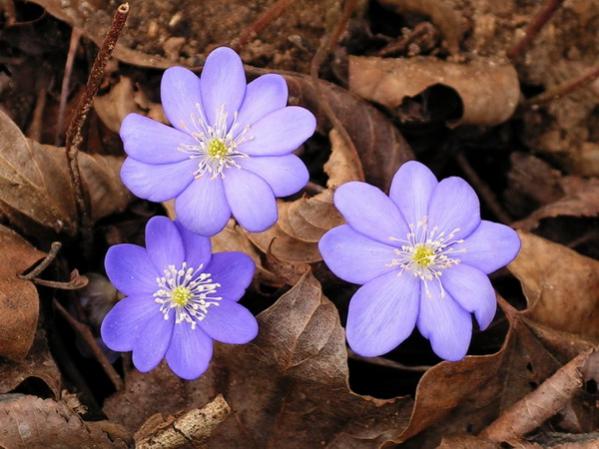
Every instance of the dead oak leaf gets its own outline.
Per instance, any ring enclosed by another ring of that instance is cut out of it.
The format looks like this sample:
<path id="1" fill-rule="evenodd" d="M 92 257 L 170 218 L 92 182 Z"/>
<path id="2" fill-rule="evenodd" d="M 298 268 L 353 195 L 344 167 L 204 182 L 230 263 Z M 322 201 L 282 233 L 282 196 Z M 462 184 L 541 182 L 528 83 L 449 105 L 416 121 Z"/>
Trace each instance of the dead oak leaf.
<path id="1" fill-rule="evenodd" d="M 243 346 L 217 346 L 211 368 L 204 376 L 194 382 L 185 382 L 177 378 L 163 365 L 149 374 L 132 373 L 128 378 L 125 390 L 108 399 L 104 409 L 109 418 L 134 430 L 149 416 L 157 412 L 169 413 L 200 406 L 220 392 L 235 412 L 217 430 L 207 446 L 212 449 L 261 449 L 265 448 L 298 449 L 315 448 L 356 449 L 377 448 L 386 441 L 396 438 L 405 426 L 412 401 L 404 396 L 393 400 L 379 400 L 354 394 L 348 387 L 348 371 L 344 332 L 335 306 L 322 294 L 320 283 L 308 272 L 295 286 L 268 309 L 259 315 L 260 333 L 253 343 Z"/>

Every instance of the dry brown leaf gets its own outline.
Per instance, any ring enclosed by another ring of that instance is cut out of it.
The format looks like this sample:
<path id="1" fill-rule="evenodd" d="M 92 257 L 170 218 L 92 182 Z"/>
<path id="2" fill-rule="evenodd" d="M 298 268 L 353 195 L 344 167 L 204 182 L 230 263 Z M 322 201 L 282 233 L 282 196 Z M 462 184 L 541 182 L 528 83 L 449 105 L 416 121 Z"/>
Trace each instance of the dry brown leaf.
<path id="1" fill-rule="evenodd" d="M 23 359 L 29 351 L 34 341 L 39 311 L 39 298 L 36 288 L 31 281 L 20 279 L 18 275 L 29 268 L 37 261 L 43 258 L 45 254 L 37 250 L 15 232 L 0 224 L 0 247 L 2 251 L 0 258 L 0 356 L 16 360 Z"/>
<path id="2" fill-rule="evenodd" d="M 508 269 L 519 279 L 528 302 L 528 317 L 555 329 L 577 334 L 594 342 L 599 342 L 599 262 L 581 255 L 566 247 L 525 232 L 520 231 L 519 235 L 522 242 L 522 247 L 516 260 L 509 265 Z"/>
<path id="3" fill-rule="evenodd" d="M 461 435 L 459 436 L 454 436 L 444 437 L 439 445 L 436 449 L 500 449 L 500 446 L 492 442 L 490 442 L 482 438 L 470 435 Z"/>
<path id="4" fill-rule="evenodd" d="M 127 449 L 128 445 L 123 441 L 101 430 L 98 426 L 85 423 L 77 414 L 62 402 L 56 402 L 50 399 L 44 400 L 34 396 L 15 394 L 13 395 L 0 395 L 0 447 L 8 449 L 76 449 L 88 448 L 101 449 Z"/>
<path id="5" fill-rule="evenodd" d="M 476 59 L 468 63 L 461 64 L 437 59 L 432 57 L 418 57 L 406 59 L 388 59 L 373 57 L 350 56 L 349 61 L 349 89 L 364 98 L 381 104 L 392 109 L 398 108 L 407 98 L 417 96 L 432 86 L 439 85 L 447 86 L 457 92 L 462 102 L 462 116 L 449 124 L 455 126 L 463 124 L 471 125 L 492 126 L 508 120 L 513 114 L 518 104 L 520 93 L 518 75 L 512 65 L 491 59 Z"/>
<path id="6" fill-rule="evenodd" d="M 27 139 L 6 114 L 0 111 L 0 134 L 2 138 L 0 153 L 0 202 L 7 219 L 17 226 L 26 234 L 38 235 L 39 229 L 72 235 L 77 232 L 78 221 L 73 190 L 68 171 L 64 148 L 41 144 Z M 124 210 L 130 201 L 130 195 L 120 180 L 119 173 L 122 159 L 110 156 L 92 155 L 79 153 L 79 162 L 81 175 L 87 195 L 92 219 L 97 220 L 113 213 Z"/>
<path id="7" fill-rule="evenodd" d="M 308 273 L 272 306 L 259 315 L 260 334 L 253 343 L 243 346 L 217 346 L 211 368 L 202 378 L 192 382 L 178 380 L 164 365 L 149 374 L 132 373 L 128 378 L 125 390 L 108 399 L 104 409 L 111 419 L 135 430 L 145 418 L 157 412 L 171 413 L 203 404 L 220 392 L 236 413 L 218 428 L 208 446 L 212 449 L 259 449 L 270 447 L 281 449 L 327 448 L 332 449 L 376 449 L 382 443 L 396 437 L 405 425 L 412 401 L 405 397 L 392 400 L 379 400 L 357 395 L 349 390 L 347 359 L 344 332 L 335 306 L 323 295 L 318 281 Z"/>

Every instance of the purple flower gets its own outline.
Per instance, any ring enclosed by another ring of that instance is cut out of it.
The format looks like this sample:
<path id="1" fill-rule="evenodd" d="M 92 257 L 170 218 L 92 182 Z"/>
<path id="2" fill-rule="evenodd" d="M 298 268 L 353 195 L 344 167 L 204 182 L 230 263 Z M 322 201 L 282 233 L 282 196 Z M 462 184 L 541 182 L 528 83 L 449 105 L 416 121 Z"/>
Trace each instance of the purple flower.
<path id="1" fill-rule="evenodd" d="M 434 353 L 447 360 L 460 360 L 466 355 L 472 332 L 471 312 L 483 330 L 492 322 L 496 309 L 496 296 L 487 275 L 512 261 L 519 251 L 520 243 L 516 232 L 509 227 L 480 219 L 479 201 L 473 189 L 462 178 L 450 177 L 439 182 L 427 167 L 417 162 L 407 162 L 399 169 L 393 179 L 389 197 L 377 188 L 363 182 L 352 182 L 342 185 L 335 193 L 334 202 L 348 224 L 334 228 L 323 236 L 319 244 L 320 251 L 328 267 L 339 277 L 349 282 L 362 284 L 350 301 L 346 330 L 349 344 L 356 353 L 366 356 L 377 356 L 391 351 L 407 338 L 417 326 L 421 334 L 430 340 Z"/>
<path id="2" fill-rule="evenodd" d="M 292 152 L 314 133 L 316 122 L 313 114 L 301 107 L 287 106 L 288 92 L 284 78 L 274 74 L 264 75 L 247 84 L 241 59 L 232 49 L 222 47 L 210 52 L 200 78 L 183 67 L 172 67 L 165 71 L 161 84 L 161 98 L 165 114 L 174 128 L 162 124 L 137 114 L 129 114 L 123 121 L 120 132 L 128 156 L 121 170 L 122 181 L 138 197 L 158 202 L 176 198 L 175 207 L 178 221 L 187 228 L 202 235 L 211 236 L 223 229 L 232 213 L 241 226 L 252 232 L 260 232 L 272 226 L 277 220 L 276 197 L 292 195 L 305 186 L 310 177 L 304 163 Z"/>
<path id="3" fill-rule="evenodd" d="M 247 309 L 237 303 L 252 280 L 255 267 L 250 257 L 242 253 L 228 252 L 212 254 L 209 239 L 193 233 L 164 217 L 153 217 L 146 226 L 146 248 L 130 244 L 114 245 L 108 251 L 105 261 L 106 272 L 115 287 L 127 296 L 116 304 L 105 317 L 101 327 L 101 335 L 106 345 L 114 351 L 133 351 L 133 363 L 139 371 L 146 372 L 155 368 L 164 357 L 172 370 L 179 376 L 186 379 L 198 378 L 207 368 L 212 355 L 213 340 L 233 344 L 247 343 L 257 336 L 258 327 L 256 319 Z"/>

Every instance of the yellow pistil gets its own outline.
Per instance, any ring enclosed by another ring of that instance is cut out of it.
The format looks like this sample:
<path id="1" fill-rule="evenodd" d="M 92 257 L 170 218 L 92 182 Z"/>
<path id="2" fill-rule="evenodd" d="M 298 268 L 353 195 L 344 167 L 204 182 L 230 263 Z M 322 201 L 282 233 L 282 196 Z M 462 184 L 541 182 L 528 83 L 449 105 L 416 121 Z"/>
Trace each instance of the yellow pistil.
<path id="1" fill-rule="evenodd" d="M 176 286 L 171 292 L 171 301 L 175 304 L 181 307 L 185 307 L 190 299 L 191 299 L 192 295 L 191 291 L 187 287 L 181 286 Z"/>
<path id="2" fill-rule="evenodd" d="M 422 244 L 418 244 L 414 249 L 412 256 L 413 262 L 419 266 L 425 268 L 429 266 L 433 263 L 435 253 L 433 249 L 426 245 Z"/>
<path id="3" fill-rule="evenodd" d="M 212 139 L 208 145 L 207 153 L 210 158 L 215 159 L 222 159 L 228 155 L 229 151 L 223 140 L 219 139 Z"/>

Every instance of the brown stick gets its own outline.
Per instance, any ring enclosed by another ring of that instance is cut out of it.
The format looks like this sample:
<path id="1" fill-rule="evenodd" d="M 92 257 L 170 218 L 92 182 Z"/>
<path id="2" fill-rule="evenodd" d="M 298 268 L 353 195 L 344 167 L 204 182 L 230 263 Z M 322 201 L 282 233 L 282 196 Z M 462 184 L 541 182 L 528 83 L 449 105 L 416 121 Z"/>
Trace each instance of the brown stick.
<path id="1" fill-rule="evenodd" d="M 27 136 L 31 139 L 37 141 L 41 141 L 42 129 L 43 117 L 43 113 L 45 109 L 49 82 L 45 81 L 38 91 L 35 108 L 34 109 L 31 122 L 27 132 Z"/>
<path id="2" fill-rule="evenodd" d="M 62 290 L 76 290 L 81 289 L 87 286 L 90 280 L 85 276 L 79 275 L 78 270 L 74 270 L 71 274 L 71 278 L 68 282 L 48 280 L 35 277 L 30 280 L 35 284 L 55 289 Z"/>
<path id="3" fill-rule="evenodd" d="M 262 32 L 268 25 L 279 17 L 289 6 L 295 2 L 295 0 L 278 0 L 267 9 L 253 22 L 243 30 L 242 30 L 234 46 L 239 53 L 250 40 L 254 38 Z"/>
<path id="4" fill-rule="evenodd" d="M 75 319 L 54 297 L 53 301 L 53 305 L 60 314 L 69 324 L 82 338 L 94 355 L 96 359 L 100 364 L 107 375 L 117 390 L 120 390 L 123 384 L 122 380 L 102 350 L 97 343 L 89 327 Z"/>
<path id="5" fill-rule="evenodd" d="M 545 103 L 551 100 L 558 99 L 565 96 L 582 87 L 592 82 L 599 77 L 599 65 L 596 65 L 579 76 L 567 81 L 552 88 L 539 95 L 528 99 L 525 103 L 526 106 L 531 106 Z"/>
<path id="6" fill-rule="evenodd" d="M 56 241 L 52 242 L 50 250 L 44 259 L 33 269 L 28 273 L 19 275 L 19 279 L 30 280 L 35 278 L 45 270 L 55 259 L 62 245 L 61 242 Z"/>
<path id="7" fill-rule="evenodd" d="M 69 48 L 65 65 L 61 88 L 58 114 L 58 118 L 56 126 L 54 142 L 57 147 L 61 144 L 62 134 L 64 125 L 65 113 L 68 96 L 71 75 L 77 50 L 83 30 L 74 26 L 71 33 Z"/>
<path id="8" fill-rule="evenodd" d="M 542 7 L 529 24 L 525 31 L 524 37 L 511 48 L 507 52 L 507 56 L 511 61 L 515 61 L 525 50 L 539 33 L 543 27 L 551 18 L 564 1 L 565 0 L 546 0 L 545 4 Z"/>
<path id="9" fill-rule="evenodd" d="M 79 216 L 80 226 L 84 240 L 90 243 L 92 238 L 91 227 L 91 220 L 87 206 L 78 163 L 78 156 L 79 148 L 83 140 L 82 129 L 93 103 L 93 99 L 97 92 L 103 79 L 105 67 L 125 24 L 129 11 L 129 3 L 123 3 L 117 8 L 112 24 L 96 57 L 89 76 L 84 93 L 78 104 L 77 110 L 69 126 L 66 136 L 66 152 L 71 180 L 74 187 L 77 211 Z"/>

